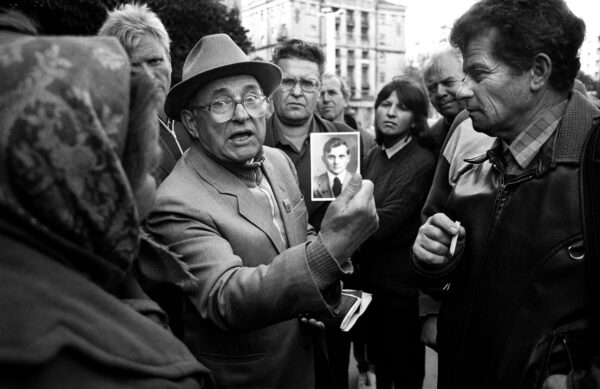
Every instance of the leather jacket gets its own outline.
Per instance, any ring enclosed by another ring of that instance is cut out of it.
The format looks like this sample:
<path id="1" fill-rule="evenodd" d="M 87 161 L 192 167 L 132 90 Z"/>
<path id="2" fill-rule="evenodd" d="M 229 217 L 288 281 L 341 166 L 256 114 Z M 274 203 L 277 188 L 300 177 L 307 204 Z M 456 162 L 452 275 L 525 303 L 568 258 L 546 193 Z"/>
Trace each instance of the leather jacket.
<path id="1" fill-rule="evenodd" d="M 584 251 L 579 188 L 579 161 L 583 142 L 600 114 L 583 96 L 574 93 L 559 127 L 544 145 L 529 168 L 517 176 L 506 174 L 500 141 L 484 155 L 471 160 L 472 166 L 459 179 L 447 200 L 444 211 L 451 219 L 460 221 L 466 230 L 465 246 L 461 257 L 452 261 L 442 269 L 427 269 L 413 263 L 425 289 L 443 297 L 438 323 L 439 388 L 540 388 L 546 377 L 552 374 L 569 374 L 570 383 L 582 371 L 588 370 L 593 356 L 599 354 L 593 345 L 590 318 L 591 304 Z"/>

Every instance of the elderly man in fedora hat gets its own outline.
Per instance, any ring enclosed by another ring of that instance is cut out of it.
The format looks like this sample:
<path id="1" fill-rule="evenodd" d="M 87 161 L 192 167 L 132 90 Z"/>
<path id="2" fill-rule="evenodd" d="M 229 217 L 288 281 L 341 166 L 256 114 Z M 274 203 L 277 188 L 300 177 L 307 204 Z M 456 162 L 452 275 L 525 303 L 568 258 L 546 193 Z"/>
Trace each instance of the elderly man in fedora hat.
<path id="1" fill-rule="evenodd" d="M 376 229 L 377 221 L 372 194 L 372 183 L 357 177 L 331 206 L 317 236 L 308 224 L 306 207 L 300 193 L 293 165 L 282 151 L 263 146 L 269 97 L 281 82 L 281 70 L 275 65 L 260 61 L 251 61 L 227 35 L 218 34 L 203 37 L 190 52 L 184 65 L 182 81 L 171 89 L 166 99 L 165 110 L 170 116 L 180 118 L 193 138 L 192 145 L 158 191 L 153 210 L 148 219 L 148 229 L 179 254 L 198 282 L 181 286 L 186 293 L 184 313 L 184 340 L 198 359 L 212 369 L 219 388 L 315 388 L 314 328 L 298 318 L 309 316 L 311 320 L 333 318 L 339 314 L 340 290 L 339 277 L 353 270 L 348 256 Z"/>

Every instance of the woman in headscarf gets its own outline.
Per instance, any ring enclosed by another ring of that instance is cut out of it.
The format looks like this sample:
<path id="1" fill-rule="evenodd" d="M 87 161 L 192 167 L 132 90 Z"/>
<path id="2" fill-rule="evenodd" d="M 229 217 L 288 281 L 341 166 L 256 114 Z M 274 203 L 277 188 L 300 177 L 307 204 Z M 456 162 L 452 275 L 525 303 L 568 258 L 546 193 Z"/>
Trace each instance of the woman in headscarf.
<path id="1" fill-rule="evenodd" d="M 117 387 L 140 388 L 187 388 L 212 387 L 211 375 L 167 329 L 164 313 L 145 296 L 131 275 L 132 265 L 138 255 L 140 237 L 139 223 L 153 198 L 155 183 L 149 173 L 159 158 L 156 88 L 145 74 L 131 75 L 128 57 L 114 38 L 36 37 L 5 30 L 0 33 L 0 139 L 0 387 L 39 388 L 96 388 Z"/>
<path id="2" fill-rule="evenodd" d="M 367 342 L 369 359 L 375 364 L 376 384 L 378 389 L 398 388 L 421 389 L 424 375 L 424 347 L 420 341 L 420 326 L 418 304 L 418 289 L 409 267 L 410 251 L 420 225 L 420 212 L 430 187 L 435 167 L 435 158 L 428 148 L 428 131 L 427 118 L 429 102 L 423 87 L 408 78 L 397 78 L 384 86 L 377 96 L 375 103 L 375 134 L 378 147 L 373 148 L 365 157 L 361 167 L 363 179 L 373 180 L 375 202 L 379 219 L 379 228 L 361 247 L 355 257 L 364 289 L 373 293 L 373 301 L 367 313 Z"/>

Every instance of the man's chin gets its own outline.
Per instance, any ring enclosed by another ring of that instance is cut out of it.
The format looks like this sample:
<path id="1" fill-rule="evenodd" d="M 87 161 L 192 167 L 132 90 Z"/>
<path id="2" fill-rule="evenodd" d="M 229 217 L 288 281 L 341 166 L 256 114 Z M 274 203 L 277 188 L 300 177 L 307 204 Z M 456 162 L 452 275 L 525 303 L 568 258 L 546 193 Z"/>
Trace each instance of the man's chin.
<path id="1" fill-rule="evenodd" d="M 310 115 L 290 115 L 282 116 L 278 117 L 281 122 L 287 125 L 292 126 L 300 126 L 306 123 L 311 119 L 312 115 L 313 114 L 308 114 Z"/>
<path id="2" fill-rule="evenodd" d="M 326 119 L 331 121 L 335 119 L 336 115 L 334 110 L 330 108 L 325 108 L 327 109 L 323 109 L 320 113 L 322 118 Z"/>

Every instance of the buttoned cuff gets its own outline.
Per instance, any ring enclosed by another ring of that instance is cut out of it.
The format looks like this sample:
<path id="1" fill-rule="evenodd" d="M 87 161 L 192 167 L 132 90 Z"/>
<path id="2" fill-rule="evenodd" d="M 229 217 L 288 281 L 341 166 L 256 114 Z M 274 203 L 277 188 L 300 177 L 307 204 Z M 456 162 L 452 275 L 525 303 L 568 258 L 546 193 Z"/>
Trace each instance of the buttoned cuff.
<path id="1" fill-rule="evenodd" d="M 345 274 L 350 274 L 354 271 L 350 258 L 340 261 L 333 257 L 323 243 L 320 233 L 315 239 L 307 244 L 305 252 L 309 268 L 319 289 L 323 290 L 333 283 L 337 281 Z"/>

